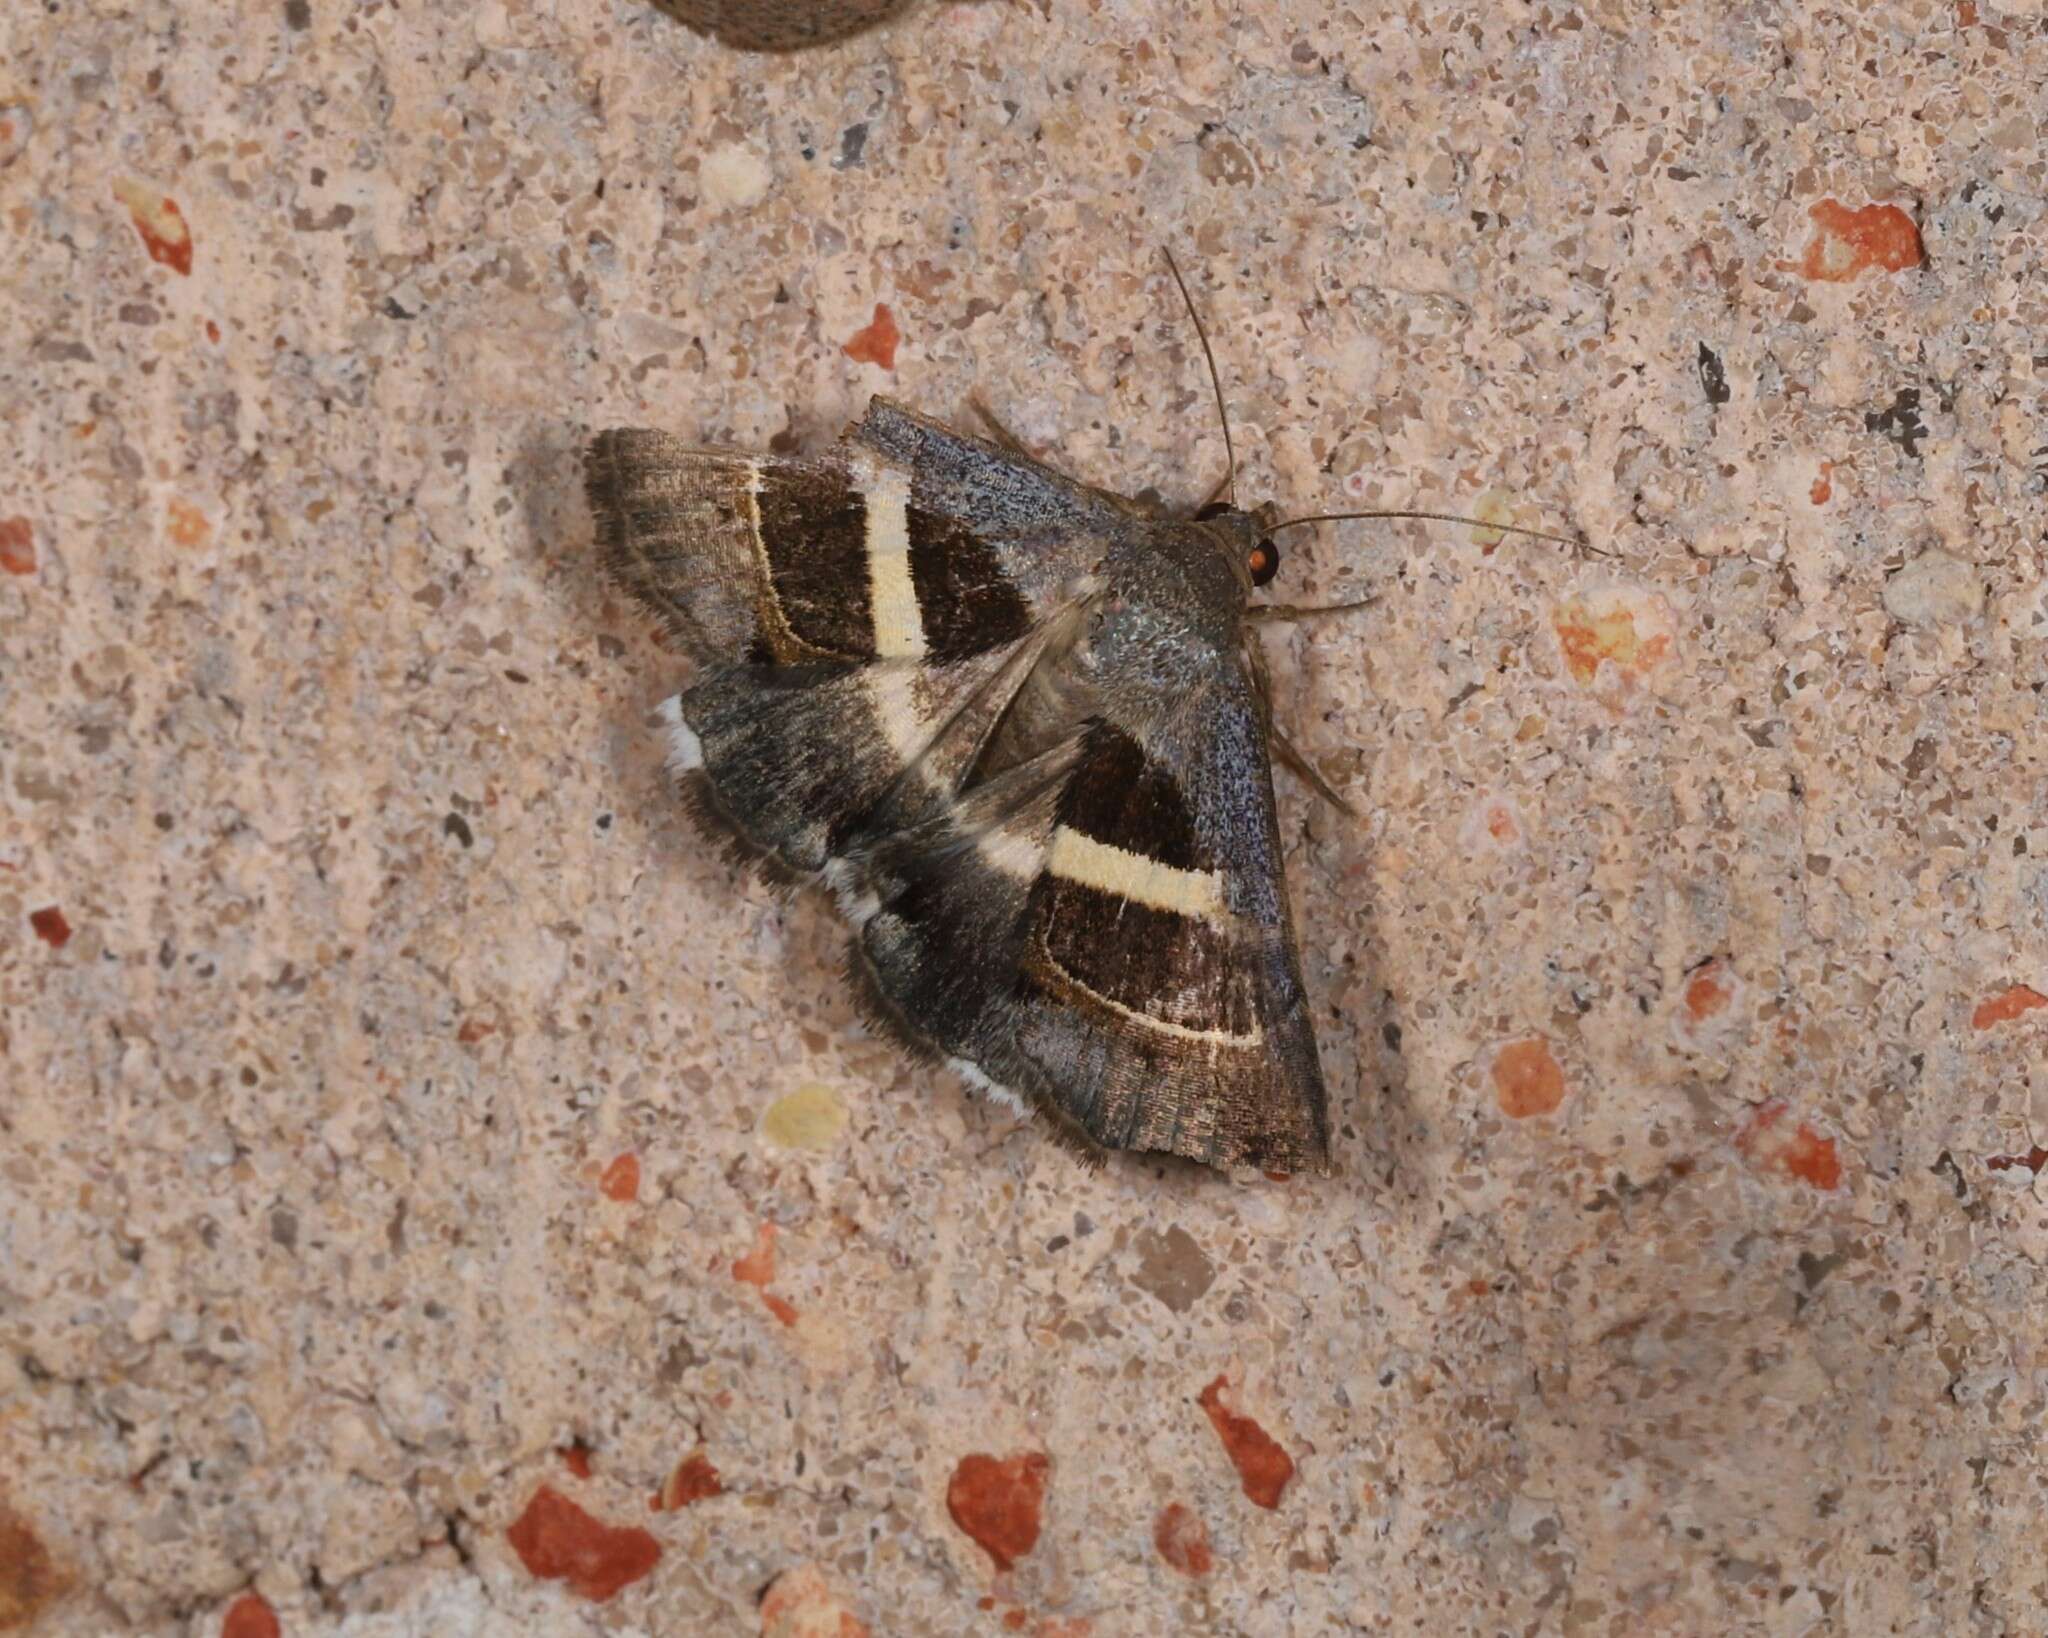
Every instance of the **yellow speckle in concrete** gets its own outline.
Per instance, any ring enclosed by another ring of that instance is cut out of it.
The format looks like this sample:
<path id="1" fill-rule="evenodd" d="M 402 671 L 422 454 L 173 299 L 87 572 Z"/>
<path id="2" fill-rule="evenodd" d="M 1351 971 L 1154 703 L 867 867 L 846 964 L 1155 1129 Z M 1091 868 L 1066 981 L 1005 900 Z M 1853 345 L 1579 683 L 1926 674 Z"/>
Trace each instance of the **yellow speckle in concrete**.
<path id="1" fill-rule="evenodd" d="M 770 1105 L 761 1122 L 762 1137 L 777 1147 L 808 1151 L 821 1151 L 833 1146 L 844 1130 L 849 1116 L 842 1100 L 834 1089 L 821 1083 L 807 1082 Z"/>

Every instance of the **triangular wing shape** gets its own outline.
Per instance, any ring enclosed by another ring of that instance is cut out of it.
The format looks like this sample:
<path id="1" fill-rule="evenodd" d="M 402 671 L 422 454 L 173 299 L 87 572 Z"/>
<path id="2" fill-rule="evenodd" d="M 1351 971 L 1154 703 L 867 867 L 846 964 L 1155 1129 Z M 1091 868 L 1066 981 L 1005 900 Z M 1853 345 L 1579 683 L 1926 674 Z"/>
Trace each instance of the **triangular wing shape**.
<path id="1" fill-rule="evenodd" d="M 862 974 L 892 1022 L 931 1042 L 974 1082 L 1036 1109 L 1084 1148 L 1171 1152 L 1214 1165 L 1328 1171 L 1328 1109 L 1289 917 L 1259 701 L 1240 672 L 1220 677 L 1189 718 L 1201 731 L 1148 738 L 1099 717 L 1061 747 L 970 791 L 953 811 L 855 861 L 870 896 L 858 954 Z"/>
<path id="2" fill-rule="evenodd" d="M 706 660 L 773 665 L 857 664 L 898 658 L 947 665 L 1013 642 L 1066 601 L 1134 516 L 1118 499 L 878 399 L 838 446 L 814 458 L 756 457 L 702 449 L 663 432 L 621 428 L 599 434 L 588 450 L 586 483 L 601 552 L 612 576 L 656 613 L 687 648 Z"/>

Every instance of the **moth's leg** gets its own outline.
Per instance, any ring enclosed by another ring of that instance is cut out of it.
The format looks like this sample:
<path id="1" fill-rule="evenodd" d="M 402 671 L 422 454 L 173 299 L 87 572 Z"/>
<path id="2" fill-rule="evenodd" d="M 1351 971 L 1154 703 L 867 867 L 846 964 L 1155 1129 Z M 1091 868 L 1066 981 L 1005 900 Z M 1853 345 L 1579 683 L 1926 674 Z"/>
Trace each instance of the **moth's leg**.
<path id="1" fill-rule="evenodd" d="M 1270 729 L 1270 739 L 1278 760 L 1332 806 L 1355 821 L 1362 821 L 1362 816 L 1326 782 L 1305 756 L 1276 726 Z"/>
<path id="2" fill-rule="evenodd" d="M 1246 607 L 1245 618 L 1251 622 L 1294 622 L 1318 616 L 1355 611 L 1372 606 L 1376 599 L 1365 598 L 1333 605 L 1308 606 L 1284 604 L 1256 604 Z"/>

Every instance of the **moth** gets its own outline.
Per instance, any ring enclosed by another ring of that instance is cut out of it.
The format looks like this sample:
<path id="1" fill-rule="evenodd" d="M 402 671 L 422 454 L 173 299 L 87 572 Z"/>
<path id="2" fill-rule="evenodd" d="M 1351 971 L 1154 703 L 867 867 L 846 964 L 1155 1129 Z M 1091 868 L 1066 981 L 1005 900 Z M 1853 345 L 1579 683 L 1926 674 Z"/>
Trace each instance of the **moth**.
<path id="1" fill-rule="evenodd" d="M 664 707 L 670 764 L 694 815 L 782 872 L 829 886 L 853 930 L 850 973 L 873 1021 L 1000 1101 L 1037 1114 L 1080 1152 L 1145 1151 L 1285 1172 L 1329 1170 L 1331 1121 L 1288 900 L 1271 768 L 1275 752 L 1336 800 L 1274 726 L 1253 625 L 1322 611 L 1253 603 L 1281 565 L 1274 534 L 1297 523 L 1225 495 L 1177 517 L 1058 474 L 1011 440 L 971 437 L 878 396 L 833 449 L 809 459 L 716 452 L 649 429 L 603 431 L 587 450 L 587 490 L 605 566 L 703 665 Z"/>
<path id="2" fill-rule="evenodd" d="M 878 24 L 904 8 L 909 0 L 655 0 L 656 6 L 693 29 L 713 35 L 730 46 L 753 51 L 793 51 L 841 40 Z"/>

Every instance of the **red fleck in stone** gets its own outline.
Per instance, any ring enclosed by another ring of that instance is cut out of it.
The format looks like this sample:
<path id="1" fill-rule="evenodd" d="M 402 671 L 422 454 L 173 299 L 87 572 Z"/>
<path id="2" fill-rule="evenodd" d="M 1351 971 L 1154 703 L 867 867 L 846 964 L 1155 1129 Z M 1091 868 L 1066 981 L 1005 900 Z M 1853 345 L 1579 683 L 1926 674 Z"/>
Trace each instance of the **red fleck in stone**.
<path id="1" fill-rule="evenodd" d="M 679 1462 L 652 1501 L 652 1509 L 657 1512 L 679 1510 L 700 1501 L 722 1495 L 724 1490 L 719 1472 L 701 1451 Z"/>
<path id="2" fill-rule="evenodd" d="M 1823 199 L 1808 209 L 1817 230 L 1798 268 L 1806 278 L 1822 282 L 1851 282 L 1872 267 L 1892 272 L 1919 266 L 1925 257 L 1917 227 L 1905 212 L 1892 204 L 1872 204 L 1852 211 L 1834 199 Z"/>
<path id="3" fill-rule="evenodd" d="M 221 332 L 215 321 L 208 319 L 205 323 L 205 330 L 209 341 L 217 344 L 221 338 Z"/>
<path id="4" fill-rule="evenodd" d="M 1040 1452 L 1025 1452 L 1003 1460 L 980 1452 L 963 1457 L 952 1474 L 947 1493 L 947 1508 L 954 1523 L 988 1553 L 998 1571 L 1006 1571 L 1034 1548 L 1041 1529 L 1043 1506 L 1050 1473 L 1050 1459 Z"/>
<path id="5" fill-rule="evenodd" d="M 1824 1136 L 1803 1120 L 1789 1126 L 1782 1123 L 1788 1107 L 1782 1098 L 1759 1106 L 1736 1141 L 1737 1149 L 1761 1167 L 1773 1169 L 1829 1192 L 1839 1187 L 1842 1179 L 1842 1167 L 1834 1140 Z"/>
<path id="6" fill-rule="evenodd" d="M 220 1638 L 281 1638 L 281 1624 L 272 1607 L 258 1594 L 252 1591 L 240 1595 L 228 1608 L 223 1617 Z"/>
<path id="7" fill-rule="evenodd" d="M 815 1563 L 804 1563 L 782 1573 L 768 1588 L 760 1603 L 761 1638 L 870 1638 L 870 1629 L 847 1608 Z"/>
<path id="8" fill-rule="evenodd" d="M 199 508 L 174 497 L 167 506 L 167 531 L 173 543 L 183 548 L 193 548 L 203 544 L 211 533 L 211 526 L 205 515 Z"/>
<path id="9" fill-rule="evenodd" d="M 1181 1503 L 1172 1503 L 1161 1510 L 1155 1521 L 1153 1537 L 1156 1550 L 1167 1564 L 1183 1574 L 1193 1577 L 1206 1576 L 1213 1569 L 1214 1561 L 1207 1529 L 1200 1517 Z"/>
<path id="10" fill-rule="evenodd" d="M 764 1221 L 759 1225 L 754 1248 L 731 1265 L 732 1278 L 764 1289 L 774 1279 L 776 1226 L 771 1222 Z"/>
<path id="11" fill-rule="evenodd" d="M 644 1528 L 608 1526 L 544 1483 L 506 1533 L 507 1539 L 529 1572 L 538 1579 L 564 1579 L 574 1593 L 597 1602 L 607 1601 L 626 1586 L 651 1574 L 662 1554 L 660 1544 Z"/>
<path id="12" fill-rule="evenodd" d="M 1553 1114 L 1563 1102 L 1567 1086 L 1548 1041 L 1539 1036 L 1505 1044 L 1496 1053 L 1491 1070 L 1499 1107 L 1510 1118 L 1523 1119 Z"/>
<path id="13" fill-rule="evenodd" d="M 754 1285 L 761 1290 L 763 1303 L 779 1322 L 786 1326 L 795 1326 L 799 1313 L 788 1301 L 768 1291 L 767 1287 L 775 1275 L 775 1249 L 776 1226 L 771 1222 L 764 1221 L 759 1225 L 755 1247 L 730 1266 L 734 1280 Z"/>
<path id="14" fill-rule="evenodd" d="M 1972 1014 L 1972 1027 L 1981 1031 L 2018 1018 L 2027 1012 L 2048 1006 L 2048 997 L 2026 985 L 2015 985 L 1979 1004 Z"/>
<path id="15" fill-rule="evenodd" d="M 465 1045 L 475 1045 L 496 1030 L 495 1022 L 473 1017 L 465 1020 L 458 1030 L 457 1038 L 459 1043 Z"/>
<path id="16" fill-rule="evenodd" d="M 607 1198 L 615 1202 L 628 1203 L 637 1199 L 641 1178 L 640 1164 L 636 1154 L 628 1152 L 616 1157 L 605 1170 L 599 1181 L 599 1190 Z"/>
<path id="17" fill-rule="evenodd" d="M 28 1628 L 68 1590 L 69 1578 L 60 1571 L 44 1544 L 22 1518 L 0 1502 L 0 1632 Z"/>
<path id="18" fill-rule="evenodd" d="M 852 337 L 844 346 L 843 351 L 849 357 L 859 362 L 872 363 L 893 372 L 897 347 L 902 337 L 886 304 L 876 303 L 872 322 Z"/>
<path id="19" fill-rule="evenodd" d="M 1004 1613 L 1001 1619 L 1004 1627 L 1012 1631 L 1021 1631 L 1029 1623 L 1029 1612 L 1021 1607 L 1013 1607 Z"/>
<path id="20" fill-rule="evenodd" d="M 592 1475 L 591 1451 L 580 1439 L 560 1449 L 559 1453 L 566 1469 L 579 1480 L 588 1480 Z"/>
<path id="21" fill-rule="evenodd" d="M 1567 601 L 1553 615 L 1553 625 L 1568 674 L 1582 685 L 1594 684 L 1604 663 L 1613 665 L 1624 680 L 1637 681 L 1674 654 L 1675 645 L 1669 609 L 1658 600 L 1625 591 L 1613 590 Z"/>
<path id="22" fill-rule="evenodd" d="M 142 183 L 122 177 L 113 183 L 112 190 L 117 200 L 127 208 L 151 260 L 169 267 L 179 275 L 189 275 L 192 269 L 193 243 L 189 229 L 175 201 Z"/>
<path id="23" fill-rule="evenodd" d="M 1978 10 L 1973 0 L 1959 0 L 1955 8 L 1958 28 L 1967 28 L 1975 26 L 1979 20 Z"/>
<path id="24" fill-rule="evenodd" d="M 72 935 L 72 930 L 60 907 L 49 906 L 31 912 L 29 919 L 34 933 L 53 949 L 63 948 Z"/>
<path id="25" fill-rule="evenodd" d="M 1268 1181 L 1284 1184 L 1291 1180 L 1291 1174 L 1283 1171 L 1266 1171 L 1264 1175 Z"/>
<path id="26" fill-rule="evenodd" d="M 1832 473 L 1835 463 L 1831 461 L 1821 461 L 1819 472 L 1810 490 L 1810 502 L 1817 506 L 1826 504 L 1832 497 Z"/>
<path id="27" fill-rule="evenodd" d="M 32 525 L 26 517 L 16 516 L 0 520 L 0 571 L 19 576 L 31 575 L 37 567 Z"/>
<path id="28" fill-rule="evenodd" d="M 1986 1168 L 1995 1171 L 2006 1171 L 2022 1165 L 2037 1176 L 2048 1161 L 2048 1149 L 2035 1144 L 2025 1155 L 2009 1154 L 1986 1157 Z"/>
<path id="29" fill-rule="evenodd" d="M 1726 1012 L 1732 1000 L 1732 989 L 1724 982 L 1719 962 L 1709 962 L 1694 973 L 1687 983 L 1683 1002 L 1688 1015 L 1694 1022 L 1703 1022 Z"/>
<path id="30" fill-rule="evenodd" d="M 1198 1395 L 1198 1402 L 1208 1416 L 1233 1464 L 1237 1467 L 1245 1495 L 1260 1507 L 1276 1509 L 1284 1489 L 1295 1473 L 1294 1463 L 1278 1443 L 1273 1440 L 1255 1420 L 1232 1411 L 1221 1403 L 1227 1378 L 1220 1374 Z"/>

